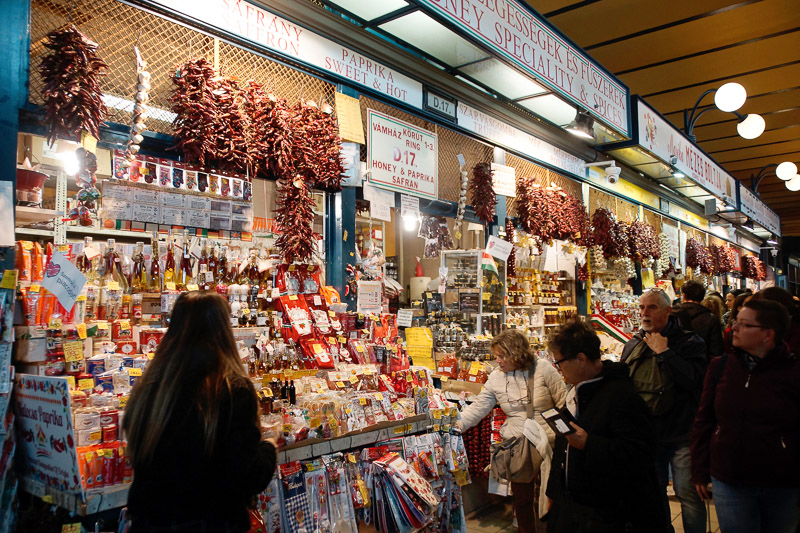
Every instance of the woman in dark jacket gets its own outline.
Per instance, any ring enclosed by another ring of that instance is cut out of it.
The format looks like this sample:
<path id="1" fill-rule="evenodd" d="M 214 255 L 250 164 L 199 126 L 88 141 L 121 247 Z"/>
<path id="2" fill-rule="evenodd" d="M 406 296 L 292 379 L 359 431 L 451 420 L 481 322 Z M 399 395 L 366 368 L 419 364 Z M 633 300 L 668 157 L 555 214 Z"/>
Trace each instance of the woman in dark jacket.
<path id="1" fill-rule="evenodd" d="M 566 407 L 577 422 L 573 422 L 574 433 L 556 438 L 547 494 L 553 503 L 547 518 L 548 533 L 662 533 L 668 521 L 665 517 L 655 470 L 655 439 L 648 409 L 630 380 L 626 364 L 600 361 L 600 340 L 592 328 L 579 319 L 563 325 L 548 343 L 556 365 L 567 383 L 575 386 L 568 394 Z"/>
<path id="2" fill-rule="evenodd" d="M 764 299 L 777 302 L 784 306 L 789 312 L 790 324 L 784 339 L 793 353 L 800 356 L 800 309 L 798 309 L 798 302 L 794 300 L 791 294 L 784 288 L 773 286 L 761 290 L 752 297 L 755 299 Z"/>
<path id="3" fill-rule="evenodd" d="M 257 397 L 253 385 L 245 376 L 230 326 L 228 303 L 216 293 L 195 291 L 182 294 L 177 300 L 172 315 L 171 324 L 148 367 L 134 388 L 126 409 L 123 425 L 128 437 L 128 452 L 135 473 L 128 503 L 132 533 L 165 531 L 234 533 L 249 531 L 248 503 L 254 495 L 266 488 L 275 470 L 277 453 L 274 444 L 261 439 Z"/>
<path id="4" fill-rule="evenodd" d="M 794 533 L 800 521 L 800 381 L 800 364 L 783 341 L 789 326 L 789 317 L 785 308 L 776 302 L 752 298 L 739 312 L 733 326 L 734 354 L 713 359 L 707 372 L 699 409 L 693 427 L 691 445 L 691 479 L 702 499 L 708 499 L 707 483 L 712 482 L 714 500 L 722 533 Z"/>

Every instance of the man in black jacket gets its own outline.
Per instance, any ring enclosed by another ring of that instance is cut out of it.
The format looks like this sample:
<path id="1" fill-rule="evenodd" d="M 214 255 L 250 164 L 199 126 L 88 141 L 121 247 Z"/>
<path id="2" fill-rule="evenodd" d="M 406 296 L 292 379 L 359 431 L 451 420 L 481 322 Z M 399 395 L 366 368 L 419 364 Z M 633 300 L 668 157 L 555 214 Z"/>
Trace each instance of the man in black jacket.
<path id="1" fill-rule="evenodd" d="M 657 440 L 657 454 L 656 465 L 667 518 L 670 514 L 666 491 L 670 467 L 675 493 L 681 503 L 684 531 L 688 533 L 701 533 L 705 531 L 706 509 L 690 481 L 690 437 L 693 421 L 697 410 L 707 363 L 706 347 L 702 338 L 682 328 L 677 318 L 671 315 L 670 299 L 662 289 L 651 289 L 640 297 L 641 330 L 623 348 L 622 361 L 629 365 L 634 384 L 653 414 Z"/>
<path id="2" fill-rule="evenodd" d="M 681 290 L 683 302 L 676 314 L 680 321 L 683 329 L 692 331 L 701 337 L 706 345 L 708 359 L 721 355 L 724 350 L 724 344 L 721 323 L 718 316 L 701 304 L 706 294 L 706 289 L 699 281 L 689 280 L 682 285 Z"/>

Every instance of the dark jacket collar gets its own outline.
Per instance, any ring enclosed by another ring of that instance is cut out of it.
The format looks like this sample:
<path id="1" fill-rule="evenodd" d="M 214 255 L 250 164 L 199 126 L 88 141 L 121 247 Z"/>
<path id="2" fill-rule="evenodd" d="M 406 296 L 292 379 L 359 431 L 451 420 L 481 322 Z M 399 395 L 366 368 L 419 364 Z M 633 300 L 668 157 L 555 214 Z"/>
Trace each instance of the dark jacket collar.
<path id="1" fill-rule="evenodd" d="M 668 318 L 667 325 L 659 332 L 664 336 L 671 340 L 676 337 L 684 336 L 686 333 L 683 329 L 677 317 L 671 314 Z M 640 329 L 634 337 L 642 341 L 647 332 Z"/>
<path id="2" fill-rule="evenodd" d="M 796 359 L 796 355 L 791 351 L 789 345 L 785 342 L 783 342 L 768 353 L 764 358 L 759 360 L 759 361 L 755 368 L 762 368 L 776 363 L 782 360 L 791 360 Z M 746 363 L 748 357 L 752 357 L 742 349 L 734 347 L 734 352 L 742 361 Z"/>

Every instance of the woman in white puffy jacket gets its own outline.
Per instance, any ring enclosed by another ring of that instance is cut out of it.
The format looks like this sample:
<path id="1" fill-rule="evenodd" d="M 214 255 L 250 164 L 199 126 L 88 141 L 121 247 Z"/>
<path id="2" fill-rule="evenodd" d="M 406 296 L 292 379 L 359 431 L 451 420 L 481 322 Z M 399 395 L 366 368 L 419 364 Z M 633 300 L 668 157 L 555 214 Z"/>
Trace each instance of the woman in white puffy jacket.
<path id="1" fill-rule="evenodd" d="M 528 402 L 528 374 L 535 361 L 533 400 L 534 418 L 546 433 L 552 447 L 555 437 L 554 433 L 539 414 L 554 407 L 563 408 L 567 391 L 565 383 L 557 371 L 549 361 L 537 359 L 528 339 L 520 330 L 508 329 L 492 339 L 490 348 L 499 366 L 492 372 L 479 395 L 462 413 L 459 428 L 464 431 L 478 424 L 498 404 L 507 417 L 499 432 L 504 440 L 522 435 L 527 413 L 526 406 Z M 511 483 L 514 509 L 520 532 L 526 533 L 535 531 L 534 494 L 534 484 Z"/>

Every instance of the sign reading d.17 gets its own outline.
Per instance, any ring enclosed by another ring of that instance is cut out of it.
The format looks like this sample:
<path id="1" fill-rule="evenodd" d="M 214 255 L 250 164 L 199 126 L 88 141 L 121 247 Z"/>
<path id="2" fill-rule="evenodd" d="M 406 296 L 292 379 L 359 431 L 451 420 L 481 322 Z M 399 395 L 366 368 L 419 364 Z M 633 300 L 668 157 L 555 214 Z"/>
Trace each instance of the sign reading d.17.
<path id="1" fill-rule="evenodd" d="M 369 182 L 378 187 L 416 196 L 433 199 L 438 199 L 438 136 L 434 133 L 372 109 L 368 109 L 368 128 L 367 137 L 369 176 Z"/>

